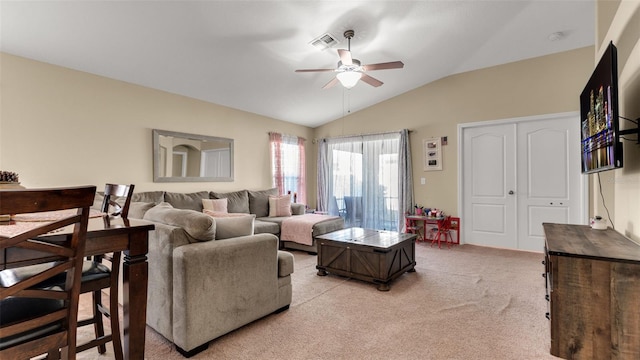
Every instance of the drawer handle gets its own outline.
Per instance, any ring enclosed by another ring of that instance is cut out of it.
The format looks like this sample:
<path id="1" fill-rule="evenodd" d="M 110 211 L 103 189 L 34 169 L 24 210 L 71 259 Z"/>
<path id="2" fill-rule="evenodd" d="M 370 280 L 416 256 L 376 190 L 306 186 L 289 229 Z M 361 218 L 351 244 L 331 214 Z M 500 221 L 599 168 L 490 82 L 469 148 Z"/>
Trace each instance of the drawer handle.
<path id="1" fill-rule="evenodd" d="M 550 313 L 548 312 L 546 312 L 545 316 L 549 321 L 550 319 Z"/>
<path id="2" fill-rule="evenodd" d="M 545 278 L 547 277 L 547 274 L 546 273 L 542 273 L 542 277 Z"/>

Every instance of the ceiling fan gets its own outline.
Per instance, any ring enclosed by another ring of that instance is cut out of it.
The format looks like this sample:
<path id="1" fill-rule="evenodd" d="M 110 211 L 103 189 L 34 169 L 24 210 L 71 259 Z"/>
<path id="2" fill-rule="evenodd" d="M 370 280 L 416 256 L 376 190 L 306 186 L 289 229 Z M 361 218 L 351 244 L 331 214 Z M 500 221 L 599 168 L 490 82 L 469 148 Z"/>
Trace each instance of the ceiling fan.
<path id="1" fill-rule="evenodd" d="M 392 69 L 403 68 L 404 64 L 400 61 L 363 65 L 358 59 L 353 59 L 350 50 L 350 40 L 355 34 L 354 30 L 348 30 L 344 32 L 344 36 L 348 41 L 348 50 L 341 49 L 337 49 L 340 60 L 335 69 L 308 69 L 294 70 L 297 72 L 318 72 L 333 71 L 337 73 L 335 78 L 323 86 L 323 90 L 329 88 L 340 82 L 345 88 L 349 89 L 353 87 L 361 80 L 372 86 L 379 87 L 384 83 L 366 74 L 367 71 Z"/>

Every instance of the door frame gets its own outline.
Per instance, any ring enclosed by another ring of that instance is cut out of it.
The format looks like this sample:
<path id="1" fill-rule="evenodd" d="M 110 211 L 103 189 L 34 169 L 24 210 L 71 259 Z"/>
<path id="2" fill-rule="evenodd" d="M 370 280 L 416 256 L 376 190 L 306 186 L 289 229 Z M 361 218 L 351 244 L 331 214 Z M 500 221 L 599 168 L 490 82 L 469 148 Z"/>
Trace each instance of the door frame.
<path id="1" fill-rule="evenodd" d="M 463 187 L 464 165 L 464 132 L 466 129 L 496 125 L 507 125 L 535 121 L 547 120 L 564 117 L 575 117 L 577 122 L 581 116 L 578 111 L 549 114 L 521 117 L 493 120 L 464 123 L 457 124 L 458 150 L 457 148 L 458 168 L 458 177 L 457 181 L 458 193 L 458 210 L 461 220 L 465 222 L 464 203 L 464 191 Z M 589 199 L 588 196 L 588 176 L 581 175 L 581 192 L 582 196 L 579 200 L 582 224 L 587 224 Z M 466 232 L 461 231 L 460 238 L 460 244 L 466 243 Z M 519 233 L 518 223 L 516 220 L 516 234 Z M 518 138 L 514 139 L 517 148 Z M 518 205 L 518 201 L 516 197 L 516 209 Z"/>

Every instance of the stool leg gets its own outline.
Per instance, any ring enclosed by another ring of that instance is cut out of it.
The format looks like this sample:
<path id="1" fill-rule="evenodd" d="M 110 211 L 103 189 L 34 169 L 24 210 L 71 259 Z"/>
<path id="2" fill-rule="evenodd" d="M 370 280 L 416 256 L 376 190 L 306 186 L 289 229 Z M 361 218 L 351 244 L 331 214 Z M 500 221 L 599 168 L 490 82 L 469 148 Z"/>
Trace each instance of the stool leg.
<path id="1" fill-rule="evenodd" d="M 100 338 L 104 336 L 104 327 L 102 315 L 101 310 L 102 305 L 102 301 L 101 297 L 102 295 L 101 290 L 97 290 L 92 293 L 93 301 L 94 321 L 94 325 L 95 339 Z M 97 347 L 100 354 L 104 354 L 106 352 L 106 348 L 104 344 Z"/>

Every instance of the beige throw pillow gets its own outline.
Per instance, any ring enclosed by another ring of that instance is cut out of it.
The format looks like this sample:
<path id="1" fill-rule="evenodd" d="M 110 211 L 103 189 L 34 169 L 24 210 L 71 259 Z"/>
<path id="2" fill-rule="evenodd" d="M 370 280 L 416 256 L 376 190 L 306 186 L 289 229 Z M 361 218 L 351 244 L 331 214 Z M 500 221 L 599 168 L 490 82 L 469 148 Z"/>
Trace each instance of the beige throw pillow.
<path id="1" fill-rule="evenodd" d="M 228 208 L 227 207 L 228 201 L 225 197 L 221 199 L 202 199 L 203 209 L 218 212 L 226 213 L 228 212 Z"/>
<path id="2" fill-rule="evenodd" d="M 269 196 L 269 217 L 288 217 L 292 216 L 291 209 L 291 199 L 290 195 L 285 195 L 281 196 Z"/>

